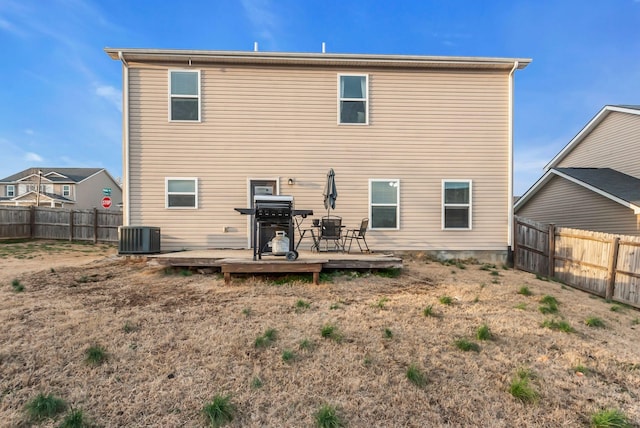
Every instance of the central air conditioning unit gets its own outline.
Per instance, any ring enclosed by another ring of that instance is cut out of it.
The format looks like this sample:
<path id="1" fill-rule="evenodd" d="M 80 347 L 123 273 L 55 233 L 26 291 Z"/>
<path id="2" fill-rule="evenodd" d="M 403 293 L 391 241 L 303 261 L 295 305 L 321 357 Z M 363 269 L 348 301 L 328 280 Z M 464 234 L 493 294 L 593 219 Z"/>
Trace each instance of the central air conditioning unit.
<path id="1" fill-rule="evenodd" d="M 161 244 L 160 231 L 160 227 L 140 226 L 120 226 L 118 230 L 119 246 L 118 250 L 119 254 L 149 254 L 160 253 Z"/>

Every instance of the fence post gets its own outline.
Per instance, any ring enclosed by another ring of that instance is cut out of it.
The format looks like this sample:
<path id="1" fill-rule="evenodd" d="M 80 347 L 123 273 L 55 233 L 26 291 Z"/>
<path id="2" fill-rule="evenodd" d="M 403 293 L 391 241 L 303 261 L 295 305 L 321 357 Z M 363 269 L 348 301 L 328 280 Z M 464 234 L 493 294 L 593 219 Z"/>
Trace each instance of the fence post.
<path id="1" fill-rule="evenodd" d="M 72 209 L 69 212 L 69 240 L 70 242 L 73 241 L 73 237 L 74 221 L 74 213 Z"/>
<path id="2" fill-rule="evenodd" d="M 615 283 L 616 276 L 617 262 L 619 247 L 619 237 L 615 237 L 611 243 L 611 248 L 608 268 L 607 289 L 606 287 L 605 299 L 610 300 L 613 298 Z"/>
<path id="3" fill-rule="evenodd" d="M 513 260 L 513 268 L 514 270 L 518 270 L 518 225 L 519 225 L 518 221 L 518 217 L 514 215 L 513 228 L 513 234 L 512 238 L 513 242 L 512 254 Z"/>
<path id="4" fill-rule="evenodd" d="M 97 208 L 94 207 L 93 210 L 93 216 L 94 236 L 94 244 L 96 244 L 98 240 L 98 213 Z"/>
<path id="5" fill-rule="evenodd" d="M 31 205 L 33 206 L 30 206 L 30 214 L 29 225 L 30 223 L 29 232 L 29 238 L 32 239 L 34 238 L 35 230 L 35 206 Z"/>
<path id="6" fill-rule="evenodd" d="M 555 224 L 549 224 L 548 231 L 548 278 L 554 278 L 555 274 Z"/>

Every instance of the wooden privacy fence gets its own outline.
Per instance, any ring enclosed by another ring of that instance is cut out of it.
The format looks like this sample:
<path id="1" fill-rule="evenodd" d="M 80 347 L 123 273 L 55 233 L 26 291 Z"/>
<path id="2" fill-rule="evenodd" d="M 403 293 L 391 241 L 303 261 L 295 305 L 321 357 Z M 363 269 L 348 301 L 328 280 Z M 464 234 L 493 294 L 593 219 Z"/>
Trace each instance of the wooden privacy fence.
<path id="1" fill-rule="evenodd" d="M 122 223 L 122 213 L 105 211 L 95 209 L 85 210 L 72 210 L 56 208 L 45 208 L 33 207 L 0 207 L 0 239 L 14 238 L 57 239 L 100 242 L 118 242 L 118 228 Z"/>
<path id="2" fill-rule="evenodd" d="M 553 225 L 534 222 L 517 216 L 514 222 L 515 227 L 514 252 L 514 266 L 519 269 L 556 279 L 566 284 L 611 300 L 631 305 L 640 308 L 640 237 L 618 235 L 559 227 Z"/>

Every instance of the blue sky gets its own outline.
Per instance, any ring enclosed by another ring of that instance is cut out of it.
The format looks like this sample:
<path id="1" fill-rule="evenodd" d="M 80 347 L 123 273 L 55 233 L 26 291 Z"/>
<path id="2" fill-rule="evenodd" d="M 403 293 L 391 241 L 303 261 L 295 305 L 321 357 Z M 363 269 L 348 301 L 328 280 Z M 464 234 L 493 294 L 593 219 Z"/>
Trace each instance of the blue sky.
<path id="1" fill-rule="evenodd" d="M 115 178 L 121 176 L 121 65 L 104 54 L 103 47 L 251 50 L 257 41 L 261 51 L 319 52 L 324 41 L 328 52 L 429 55 L 526 57 L 534 60 L 526 69 L 516 73 L 514 134 L 515 148 L 515 194 L 521 194 L 540 176 L 542 167 L 606 104 L 640 104 L 640 0 L 537 0 L 527 1 L 425 0 L 405 1 L 374 0 L 355 2 L 340 0 L 185 0 L 178 2 L 151 0 L 0 0 L 0 79 L 0 179 L 30 166 L 71 167 L 106 167 Z"/>

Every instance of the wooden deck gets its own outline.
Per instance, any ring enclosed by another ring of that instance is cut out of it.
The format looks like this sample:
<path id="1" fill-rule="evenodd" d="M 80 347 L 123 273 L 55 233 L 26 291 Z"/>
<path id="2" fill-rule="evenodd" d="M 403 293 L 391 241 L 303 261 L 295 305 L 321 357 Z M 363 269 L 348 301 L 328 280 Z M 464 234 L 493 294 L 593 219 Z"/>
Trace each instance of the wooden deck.
<path id="1" fill-rule="evenodd" d="M 233 273 L 294 273 L 307 272 L 313 274 L 314 283 L 318 282 L 320 272 L 325 269 L 355 270 L 370 269 L 403 268 L 402 259 L 391 255 L 358 253 L 319 252 L 300 251 L 297 261 L 288 261 L 285 257 L 273 256 L 263 256 L 262 260 L 253 261 L 253 250 L 192 250 L 146 256 L 151 264 L 175 267 L 204 267 L 218 269 L 225 274 L 225 281 L 229 282 Z"/>

